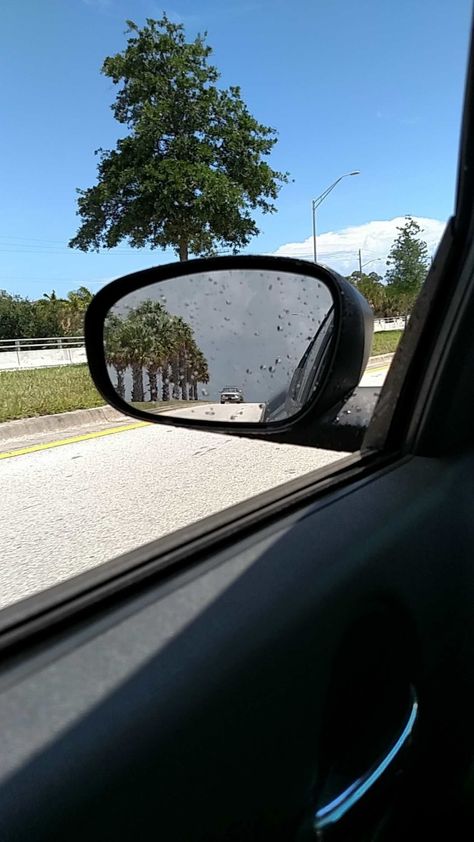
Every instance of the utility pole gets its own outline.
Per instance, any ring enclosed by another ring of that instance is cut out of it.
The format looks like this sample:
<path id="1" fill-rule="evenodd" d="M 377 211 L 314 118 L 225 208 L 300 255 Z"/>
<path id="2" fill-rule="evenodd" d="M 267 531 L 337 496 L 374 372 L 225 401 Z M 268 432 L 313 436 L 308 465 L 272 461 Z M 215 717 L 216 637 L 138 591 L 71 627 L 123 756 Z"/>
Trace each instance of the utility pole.
<path id="1" fill-rule="evenodd" d="M 360 278 L 362 278 L 362 258 L 361 249 L 358 250 L 359 262 L 359 268 Z"/>

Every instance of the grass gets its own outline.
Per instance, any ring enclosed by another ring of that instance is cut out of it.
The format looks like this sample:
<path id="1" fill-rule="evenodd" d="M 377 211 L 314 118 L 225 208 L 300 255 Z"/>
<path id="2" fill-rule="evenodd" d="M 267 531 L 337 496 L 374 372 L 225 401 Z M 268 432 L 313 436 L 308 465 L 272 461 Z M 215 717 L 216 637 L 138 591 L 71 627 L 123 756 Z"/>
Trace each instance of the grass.
<path id="1" fill-rule="evenodd" d="M 17 371 L 0 371 L 0 422 L 94 407 L 104 405 L 104 400 L 96 390 L 90 377 L 87 365 L 76 365 Z"/>
<path id="2" fill-rule="evenodd" d="M 403 331 L 399 330 L 395 330 L 391 331 L 385 331 L 374 333 L 371 355 L 374 356 L 394 352 L 396 349 L 401 337 Z"/>
<path id="3" fill-rule="evenodd" d="M 104 401 L 95 388 L 90 376 L 87 365 L 76 365 L 17 371 L 0 371 L 0 422 L 90 408 L 104 405 Z M 145 410 L 157 412 L 197 405 L 209 402 L 205 401 L 188 402 L 171 400 L 167 402 L 145 403 L 135 403 L 134 405 Z"/>

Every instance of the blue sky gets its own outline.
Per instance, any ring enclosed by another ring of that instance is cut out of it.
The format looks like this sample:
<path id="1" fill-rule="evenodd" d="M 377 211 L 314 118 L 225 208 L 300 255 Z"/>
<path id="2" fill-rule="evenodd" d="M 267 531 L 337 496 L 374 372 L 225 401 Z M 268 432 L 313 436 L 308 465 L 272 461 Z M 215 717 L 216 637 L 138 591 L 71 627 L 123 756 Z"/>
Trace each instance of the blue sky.
<path id="1" fill-rule="evenodd" d="M 387 249 L 386 241 L 365 238 L 374 221 L 386 221 L 409 214 L 443 223 L 452 211 L 471 10 L 471 0 L 396 0 L 173 0 L 170 6 L 162 0 L 4 0 L 0 36 L 0 60 L 2 76 L 2 131 L 0 138 L 2 181 L 0 216 L 0 288 L 34 297 L 54 288 L 60 295 L 84 283 L 95 291 L 106 279 L 173 258 L 172 253 L 137 251 L 123 245 L 111 252 L 84 254 L 66 248 L 77 227 L 75 189 L 95 183 L 94 148 L 112 148 L 120 132 L 110 110 L 115 87 L 99 73 L 103 58 L 124 48 L 126 18 L 143 23 L 146 17 L 159 17 L 163 11 L 184 24 L 190 36 L 206 29 L 223 85 L 238 84 L 254 116 L 279 130 L 279 141 L 271 160 L 276 169 L 289 170 L 294 181 L 281 191 L 277 214 L 261 218 L 262 235 L 251 244 L 251 252 L 302 253 L 300 245 L 311 233 L 310 200 L 344 172 L 358 168 L 362 175 L 342 181 L 320 209 L 319 224 L 322 248 L 336 255 L 341 241 L 356 269 L 356 247 L 367 248 L 365 258 Z"/>

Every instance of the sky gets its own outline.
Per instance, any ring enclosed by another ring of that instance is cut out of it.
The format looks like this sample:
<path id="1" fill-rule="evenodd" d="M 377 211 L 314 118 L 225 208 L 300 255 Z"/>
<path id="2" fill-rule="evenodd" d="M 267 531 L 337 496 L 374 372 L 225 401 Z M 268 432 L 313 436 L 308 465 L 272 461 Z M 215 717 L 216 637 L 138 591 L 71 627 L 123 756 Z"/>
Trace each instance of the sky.
<path id="1" fill-rule="evenodd" d="M 277 213 L 257 218 L 262 233 L 253 240 L 247 252 L 289 254 L 311 258 L 311 201 L 342 174 L 360 169 L 360 175 L 343 179 L 318 210 L 318 256 L 321 261 L 345 273 L 358 269 L 358 249 L 367 268 L 383 272 L 387 251 L 405 214 L 420 219 L 430 251 L 434 251 L 454 204 L 460 126 L 471 14 L 471 0 L 396 0 L 170 0 L 61 0 L 3 0 L 0 34 L 1 114 L 0 288 L 34 298 L 54 289 L 60 295 L 83 284 L 95 291 L 107 281 L 126 273 L 175 259 L 172 252 L 133 250 L 125 242 L 112 251 L 84 254 L 66 246 L 77 230 L 76 189 L 93 186 L 96 175 L 95 148 L 112 149 L 124 129 L 115 123 L 110 109 L 115 93 L 113 84 L 99 73 L 104 58 L 124 49 L 127 17 L 142 25 L 147 17 L 159 18 L 163 10 L 175 21 L 183 23 L 190 38 L 206 29 L 223 86 L 237 84 L 256 119 L 277 129 L 280 138 L 270 158 L 275 169 L 289 171 L 292 180 L 280 191 Z"/>

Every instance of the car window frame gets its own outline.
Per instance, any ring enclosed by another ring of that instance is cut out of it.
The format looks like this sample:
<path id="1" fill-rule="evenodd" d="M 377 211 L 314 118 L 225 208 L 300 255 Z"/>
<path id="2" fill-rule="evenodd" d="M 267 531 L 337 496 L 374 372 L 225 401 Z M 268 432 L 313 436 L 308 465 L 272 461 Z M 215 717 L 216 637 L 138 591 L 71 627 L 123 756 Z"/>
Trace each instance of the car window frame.
<path id="1" fill-rule="evenodd" d="M 198 563 L 199 558 L 232 539 L 241 538 L 305 504 L 310 504 L 336 489 L 353 488 L 354 483 L 371 478 L 376 470 L 387 469 L 414 454 L 423 453 L 423 441 L 434 412 L 440 383 L 450 374 L 453 350 L 453 325 L 460 324 L 474 298 L 474 253 L 467 240 L 474 230 L 474 60 L 471 46 L 461 139 L 455 216 L 450 220 L 387 377 L 361 450 L 341 460 L 230 507 L 116 558 L 105 562 L 86 572 L 4 608 L 0 614 L 0 651 L 14 655 L 27 641 L 40 640 L 52 631 L 113 605 L 153 582 L 170 579 L 179 573 Z M 461 403 L 443 408 L 452 418 L 456 412 L 464 418 L 469 409 Z M 432 454 L 441 442 L 435 438 Z"/>

